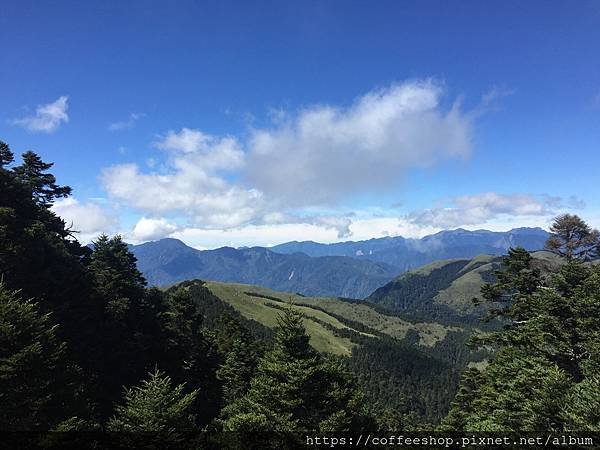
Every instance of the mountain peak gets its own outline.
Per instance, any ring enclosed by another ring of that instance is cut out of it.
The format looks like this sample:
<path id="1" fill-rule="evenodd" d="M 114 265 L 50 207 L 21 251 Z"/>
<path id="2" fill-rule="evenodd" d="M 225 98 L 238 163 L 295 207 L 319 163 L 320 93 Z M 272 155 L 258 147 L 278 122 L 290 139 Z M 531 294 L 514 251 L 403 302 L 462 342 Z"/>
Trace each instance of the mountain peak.
<path id="1" fill-rule="evenodd" d="M 163 238 L 155 241 L 151 241 L 152 243 L 165 245 L 179 246 L 183 246 L 188 247 L 184 242 L 178 239 L 174 238 Z"/>
<path id="2" fill-rule="evenodd" d="M 547 233 L 543 228 L 539 227 L 518 227 L 510 230 L 509 229 L 509 233 L 523 233 L 521 232 L 530 233 Z"/>

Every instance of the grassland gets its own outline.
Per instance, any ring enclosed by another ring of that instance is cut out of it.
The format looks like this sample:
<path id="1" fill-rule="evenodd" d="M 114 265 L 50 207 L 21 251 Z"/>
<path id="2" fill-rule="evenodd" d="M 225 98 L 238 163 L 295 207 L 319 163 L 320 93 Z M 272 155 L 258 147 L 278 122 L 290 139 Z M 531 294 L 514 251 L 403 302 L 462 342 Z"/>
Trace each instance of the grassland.
<path id="1" fill-rule="evenodd" d="M 355 344 L 349 338 L 336 335 L 335 330 L 343 330 L 358 334 L 376 336 L 354 328 L 338 320 L 339 317 L 366 327 L 377 332 L 399 339 L 404 338 L 411 329 L 418 333 L 420 345 L 431 346 L 443 339 L 451 328 L 435 323 L 411 323 L 396 316 L 386 315 L 363 303 L 353 303 L 330 297 L 308 297 L 275 291 L 265 288 L 251 285 L 215 282 L 207 282 L 207 287 L 218 297 L 236 309 L 245 317 L 256 321 L 268 327 L 276 326 L 278 316 L 283 302 L 301 311 L 305 316 L 305 325 L 308 333 L 311 337 L 311 344 L 319 351 L 342 355 L 350 354 Z"/>
<path id="2" fill-rule="evenodd" d="M 475 308 L 471 300 L 475 297 L 480 297 L 481 288 L 485 282 L 482 274 L 493 272 L 499 264 L 489 257 L 489 262 L 485 261 L 483 257 L 478 257 L 479 260 L 475 259 L 461 270 L 459 277 L 453 281 L 449 287 L 439 292 L 434 298 L 434 302 L 448 306 L 461 314 L 467 314 L 472 312 Z"/>

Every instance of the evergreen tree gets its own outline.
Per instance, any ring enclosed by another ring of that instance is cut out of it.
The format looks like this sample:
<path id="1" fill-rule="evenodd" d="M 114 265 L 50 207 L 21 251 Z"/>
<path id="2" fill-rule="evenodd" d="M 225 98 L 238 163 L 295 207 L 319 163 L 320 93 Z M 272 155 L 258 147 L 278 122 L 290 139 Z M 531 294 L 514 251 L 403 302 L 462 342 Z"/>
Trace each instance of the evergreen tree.
<path id="1" fill-rule="evenodd" d="M 565 431 L 596 432 L 600 431 L 600 378 L 597 372 L 588 378 L 572 387 L 564 399 L 561 412 L 565 422 Z"/>
<path id="2" fill-rule="evenodd" d="M 66 407 L 75 391 L 68 393 L 68 389 L 74 387 L 66 380 L 66 375 L 69 371 L 67 367 L 65 344 L 57 337 L 57 325 L 52 323 L 49 314 L 41 314 L 34 302 L 21 300 L 16 292 L 10 291 L 0 282 L 0 430 L 6 431 L 47 429 L 60 421 L 68 411 Z"/>
<path id="3" fill-rule="evenodd" d="M 95 279 L 97 291 L 101 293 L 106 300 L 108 309 L 117 317 L 123 315 L 126 310 L 130 309 L 132 303 L 139 302 L 144 295 L 146 282 L 136 264 L 136 258 L 129 250 L 126 244 L 119 235 L 111 238 L 103 234 L 93 244 L 93 250 L 89 267 L 93 274 Z"/>
<path id="4" fill-rule="evenodd" d="M 273 349 L 265 354 L 259 363 L 257 376 L 251 381 L 249 390 L 244 396 L 224 409 L 223 429 L 228 431 L 257 432 L 319 431 L 323 432 L 342 431 L 357 427 L 357 422 L 360 418 L 358 401 L 360 397 L 353 387 L 348 374 L 335 362 L 318 354 L 309 344 L 309 338 L 302 323 L 302 315 L 290 306 L 280 317 Z M 276 445 L 272 441 L 268 445 Z"/>
<path id="5" fill-rule="evenodd" d="M 234 341 L 223 363 L 217 372 L 217 376 L 223 385 L 223 400 L 226 404 L 230 404 L 244 395 L 250 386 L 250 382 L 255 373 L 258 360 L 256 350 L 249 340 L 242 338 L 237 338 Z"/>
<path id="6" fill-rule="evenodd" d="M 90 384 L 95 390 L 94 396 L 98 403 L 97 410 L 101 418 L 105 418 L 111 411 L 113 402 L 119 397 L 123 385 L 131 385 L 137 383 L 165 354 L 165 339 L 161 323 L 164 312 L 162 296 L 157 290 L 147 291 L 145 287 L 146 282 L 136 265 L 136 260 L 120 236 L 110 237 L 102 235 L 95 241 L 88 268 L 94 280 L 94 299 L 97 307 L 101 309 L 99 320 L 94 329 L 96 335 L 92 349 L 97 352 L 89 360 L 92 365 L 92 378 Z"/>
<path id="7" fill-rule="evenodd" d="M 179 287 L 169 292 L 167 296 L 167 308 L 163 319 L 167 342 L 164 359 L 164 366 L 177 382 L 186 382 L 191 389 L 199 389 L 196 405 L 194 405 L 199 427 L 207 424 L 218 414 L 222 400 L 221 385 L 217 378 L 216 373 L 219 362 L 219 355 L 215 345 L 202 329 L 202 317 L 187 287 Z"/>
<path id="8" fill-rule="evenodd" d="M 216 320 L 216 328 L 213 332 L 214 341 L 221 356 L 221 363 L 216 375 L 222 384 L 224 405 L 229 404 L 243 396 L 249 388 L 250 380 L 255 376 L 259 356 L 262 350 L 248 329 L 232 316 L 225 313 Z"/>
<path id="9" fill-rule="evenodd" d="M 36 154 L 29 150 L 22 155 L 23 161 L 21 165 L 14 168 L 14 171 L 17 177 L 24 185 L 28 187 L 37 205 L 48 208 L 52 205 L 55 199 L 68 197 L 71 193 L 71 188 L 67 186 L 60 186 L 56 184 L 56 178 L 51 173 L 46 173 L 53 165 L 53 163 L 46 163 Z"/>
<path id="10" fill-rule="evenodd" d="M 69 342 L 71 350 L 77 351 L 83 329 L 97 319 L 91 300 L 92 283 L 82 262 L 90 250 L 79 245 L 72 237 L 72 232 L 66 228 L 64 222 L 49 209 L 54 200 L 68 195 L 70 188 L 57 185 L 53 176 L 44 172 L 52 165 L 43 162 L 38 156 L 30 152 L 26 154 L 26 159 L 22 164 L 11 169 L 6 166 L 13 161 L 12 153 L 5 143 L 0 143 L 0 246 L 0 275 L 8 288 L 21 291 L 24 298 L 36 298 L 43 312 L 54 312 L 56 321 L 63 324 L 59 331 L 64 339 Z"/>
<path id="11" fill-rule="evenodd" d="M 577 232 L 567 232 L 561 237 L 564 222 L 574 223 L 573 217 L 559 216 L 553 228 L 554 233 L 549 240 L 549 247 L 564 255 L 565 263 L 546 285 L 523 249 L 511 250 L 501 271 L 497 273 L 497 283 L 485 286 L 481 293 L 487 300 L 504 302 L 506 306 L 494 312 L 504 320 L 504 330 L 477 338 L 476 342 L 496 348 L 497 353 L 488 366 L 478 375 L 472 371 L 467 373 L 451 410 L 441 427 L 446 430 L 481 431 L 542 431 L 587 430 L 598 429 L 598 417 L 595 408 L 600 399 L 597 393 L 599 369 L 598 350 L 600 344 L 600 267 L 588 267 L 583 262 L 590 254 L 588 246 Z M 587 224 L 576 217 L 577 229 L 588 230 Z"/>
<path id="12" fill-rule="evenodd" d="M 107 424 L 108 431 L 126 433 L 124 440 L 129 437 L 133 446 L 141 443 L 137 440 L 146 440 L 152 443 L 153 448 L 165 448 L 180 447 L 186 440 L 186 434 L 195 429 L 195 418 L 191 411 L 191 407 L 198 394 L 197 389 L 185 394 L 183 384 L 173 387 L 171 378 L 156 369 L 140 386 L 125 390 L 124 404 L 117 406 L 115 416 L 110 419 Z"/>
<path id="13" fill-rule="evenodd" d="M 5 165 L 6 166 L 14 162 L 14 155 L 7 144 L 5 142 L 1 141 L 0 142 L 0 169 L 3 169 Z"/>
<path id="14" fill-rule="evenodd" d="M 600 234 L 597 230 L 593 229 L 577 215 L 564 214 L 557 217 L 550 228 L 551 235 L 546 244 L 547 249 L 568 259 L 588 260 L 597 256 L 600 246 Z"/>

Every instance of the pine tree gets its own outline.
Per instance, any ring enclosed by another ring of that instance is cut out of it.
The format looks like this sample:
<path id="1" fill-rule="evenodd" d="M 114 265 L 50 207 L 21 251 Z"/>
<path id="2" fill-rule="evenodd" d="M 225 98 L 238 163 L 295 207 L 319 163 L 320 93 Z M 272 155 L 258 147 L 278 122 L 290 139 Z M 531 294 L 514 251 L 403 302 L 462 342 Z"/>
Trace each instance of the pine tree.
<path id="1" fill-rule="evenodd" d="M 50 210 L 53 200 L 68 195 L 70 188 L 56 185 L 54 176 L 44 172 L 52 165 L 43 162 L 37 155 L 28 153 L 27 161 L 10 169 L 5 166 L 13 161 L 12 153 L 6 144 L 0 143 L 1 162 L 0 167 L 0 276 L 11 290 L 20 290 L 25 298 L 35 298 L 43 312 L 53 312 L 55 320 L 63 325 L 59 331 L 64 339 L 69 341 L 71 350 L 76 351 L 81 338 L 80 327 L 85 328 L 96 319 L 91 301 L 92 283 L 82 262 L 90 250 L 79 245 L 72 237 L 72 232 L 65 227 L 65 223 Z"/>
<path id="2" fill-rule="evenodd" d="M 462 430 L 466 430 L 466 425 L 471 416 L 475 415 L 475 408 L 474 401 L 477 394 L 477 389 L 484 383 L 482 372 L 476 368 L 468 368 L 463 374 L 459 388 L 452 403 L 452 407 L 439 427 L 439 431 L 446 432 Z"/>
<path id="3" fill-rule="evenodd" d="M 149 374 L 149 379 L 143 381 L 141 385 L 125 391 L 124 404 L 117 406 L 115 416 L 110 419 L 107 424 L 107 431 L 125 433 L 125 437 L 130 436 L 132 446 L 141 444 L 137 440 L 150 440 L 154 448 L 166 448 L 179 447 L 186 442 L 187 434 L 195 429 L 195 418 L 191 411 L 191 407 L 199 393 L 196 389 L 186 394 L 184 384 L 173 387 L 171 378 L 160 371 L 156 370 Z"/>
<path id="4" fill-rule="evenodd" d="M 242 338 L 237 338 L 234 341 L 223 363 L 217 372 L 217 377 L 223 384 L 223 400 L 226 404 L 230 404 L 244 395 L 249 388 L 251 380 L 256 372 L 257 360 L 257 353 L 252 344 L 249 340 Z"/>
<path id="5" fill-rule="evenodd" d="M 486 285 L 482 291 L 484 298 L 493 302 L 504 301 L 505 307 L 495 310 L 495 315 L 503 319 L 505 326 L 501 331 L 477 338 L 476 342 L 497 349 L 497 353 L 487 367 L 479 374 L 468 373 L 464 378 L 458 395 L 449 414 L 442 424 L 442 429 L 468 431 L 539 431 L 590 430 L 598 428 L 598 416 L 596 410 L 600 397 L 596 395 L 599 375 L 600 323 L 600 268 L 585 265 L 584 261 L 590 254 L 590 242 L 582 234 L 593 235 L 586 223 L 575 216 L 559 216 L 548 244 L 564 257 L 565 262 L 556 273 L 544 283 L 531 258 L 524 250 L 511 250 L 501 271 L 497 273 L 497 283 Z M 564 225 L 574 224 L 579 231 L 565 231 Z"/>
<path id="6" fill-rule="evenodd" d="M 136 258 L 129 250 L 126 244 L 119 235 L 111 238 L 103 234 L 92 244 L 94 248 L 89 267 L 94 275 L 97 289 L 107 301 L 107 309 L 117 317 L 123 315 L 131 306 L 131 302 L 139 302 L 144 295 L 146 282 L 136 264 Z"/>
<path id="7" fill-rule="evenodd" d="M 318 354 L 310 345 L 303 323 L 302 315 L 290 306 L 279 318 L 275 341 L 273 349 L 264 355 L 259 363 L 257 376 L 251 380 L 249 391 L 240 399 L 224 409 L 223 429 L 227 431 L 252 432 L 275 432 L 284 433 L 290 431 L 342 431 L 351 429 L 360 416 L 358 409 L 359 396 L 346 372 L 335 362 Z M 277 445 L 286 445 L 284 437 Z M 274 445 L 275 440 L 261 445 Z"/>
<path id="8" fill-rule="evenodd" d="M 550 228 L 551 235 L 546 244 L 546 248 L 570 260 L 575 259 L 584 260 L 588 260 L 597 256 L 600 248 L 600 232 L 592 228 L 577 215 L 564 214 L 557 217 Z"/>
<path id="9" fill-rule="evenodd" d="M 10 164 L 14 161 L 14 155 L 7 144 L 5 142 L 1 141 L 0 142 L 0 169 L 2 169 L 6 166 Z"/>
<path id="10" fill-rule="evenodd" d="M 596 373 L 575 386 L 573 386 L 566 396 L 563 404 L 561 412 L 566 424 L 565 431 L 575 431 L 600 432 L 600 375 Z"/>
<path id="11" fill-rule="evenodd" d="M 49 314 L 41 314 L 36 304 L 19 298 L 18 293 L 10 291 L 0 282 L 0 430 L 6 431 L 47 429 L 59 422 L 66 412 L 65 407 L 68 403 L 66 390 L 71 386 L 64 386 L 67 367 L 65 345 L 57 336 L 57 325 L 53 324 Z"/>
<path id="12" fill-rule="evenodd" d="M 94 327 L 96 334 L 95 341 L 92 347 L 97 352 L 89 358 L 93 379 L 90 384 L 94 390 L 94 397 L 98 403 L 97 410 L 101 418 L 106 418 L 112 409 L 112 404 L 120 395 L 123 386 L 136 384 L 166 353 L 165 337 L 162 327 L 162 295 L 155 291 L 147 291 L 145 287 L 146 282 L 136 265 L 136 259 L 120 236 L 111 238 L 102 234 L 94 243 L 88 269 L 93 278 L 95 290 L 93 299 L 100 310 L 99 322 Z"/>
<path id="13" fill-rule="evenodd" d="M 197 401 L 202 406 L 196 408 L 198 425 L 203 426 L 207 424 L 218 414 L 222 401 L 221 385 L 216 376 L 219 360 L 219 355 L 213 341 L 207 337 L 202 328 L 202 317 L 188 289 L 184 287 L 179 287 L 168 294 L 166 303 L 167 308 L 163 318 L 167 344 L 163 360 L 168 371 L 176 381 L 185 381 L 190 388 L 200 390 Z"/>
<path id="14" fill-rule="evenodd" d="M 249 388 L 250 381 L 255 375 L 261 349 L 248 329 L 244 327 L 241 323 L 229 314 L 221 314 L 216 321 L 216 327 L 213 333 L 215 343 L 222 361 L 216 375 L 222 384 L 224 405 L 229 404 L 243 396 Z"/>
<path id="15" fill-rule="evenodd" d="M 21 183 L 28 187 L 37 205 L 48 208 L 52 205 L 55 199 L 68 197 L 71 193 L 71 188 L 67 186 L 61 186 L 57 185 L 55 176 L 45 172 L 53 166 L 53 163 L 46 163 L 36 154 L 30 150 L 22 155 L 23 160 L 22 164 L 14 168 L 14 172 Z"/>

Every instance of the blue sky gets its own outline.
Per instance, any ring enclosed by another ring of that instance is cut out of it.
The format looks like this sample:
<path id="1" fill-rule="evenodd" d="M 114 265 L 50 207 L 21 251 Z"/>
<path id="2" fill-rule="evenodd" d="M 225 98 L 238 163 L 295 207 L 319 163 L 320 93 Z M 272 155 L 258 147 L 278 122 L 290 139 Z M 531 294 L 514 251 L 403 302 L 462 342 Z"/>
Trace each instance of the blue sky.
<path id="1" fill-rule="evenodd" d="M 0 136 L 17 154 L 31 148 L 54 163 L 59 182 L 73 186 L 74 198 L 57 203 L 56 212 L 75 224 L 85 242 L 103 231 L 122 234 L 133 243 L 173 235 L 198 248 L 275 244 L 296 238 L 328 242 L 394 235 L 419 236 L 450 227 L 505 229 L 518 226 L 547 226 L 554 214 L 571 210 L 600 227 L 600 193 L 595 169 L 600 161 L 600 2 L 305 1 L 287 2 L 170 1 L 38 2 L 4 0 L 0 12 Z"/>

